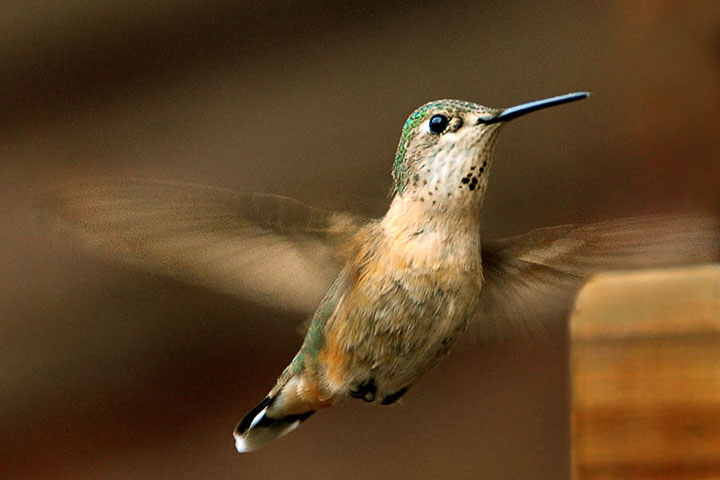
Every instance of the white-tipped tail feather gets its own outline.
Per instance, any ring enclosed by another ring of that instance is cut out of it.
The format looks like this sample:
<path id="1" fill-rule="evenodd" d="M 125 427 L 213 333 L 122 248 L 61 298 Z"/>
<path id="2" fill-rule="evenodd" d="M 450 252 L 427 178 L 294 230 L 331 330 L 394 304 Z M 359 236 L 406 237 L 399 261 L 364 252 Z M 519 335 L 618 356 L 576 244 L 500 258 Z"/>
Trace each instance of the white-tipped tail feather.
<path id="1" fill-rule="evenodd" d="M 243 453 L 256 450 L 268 443 L 288 433 L 296 428 L 303 421 L 313 414 L 315 411 L 310 411 L 299 414 L 287 415 L 278 419 L 272 418 L 268 415 L 268 410 L 272 403 L 273 399 L 267 397 L 249 412 L 238 425 L 234 431 L 235 445 L 238 452 Z"/>

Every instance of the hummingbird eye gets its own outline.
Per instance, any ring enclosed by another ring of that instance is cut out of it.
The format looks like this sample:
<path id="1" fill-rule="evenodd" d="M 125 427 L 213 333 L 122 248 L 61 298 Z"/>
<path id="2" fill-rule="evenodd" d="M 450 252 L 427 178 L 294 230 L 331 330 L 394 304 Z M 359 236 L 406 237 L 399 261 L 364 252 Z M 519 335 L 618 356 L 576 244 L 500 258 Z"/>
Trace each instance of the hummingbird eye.
<path id="1" fill-rule="evenodd" d="M 436 114 L 431 117 L 429 121 L 429 130 L 434 134 L 440 134 L 444 132 L 448 125 L 449 121 L 448 117 L 444 115 L 440 114 Z"/>

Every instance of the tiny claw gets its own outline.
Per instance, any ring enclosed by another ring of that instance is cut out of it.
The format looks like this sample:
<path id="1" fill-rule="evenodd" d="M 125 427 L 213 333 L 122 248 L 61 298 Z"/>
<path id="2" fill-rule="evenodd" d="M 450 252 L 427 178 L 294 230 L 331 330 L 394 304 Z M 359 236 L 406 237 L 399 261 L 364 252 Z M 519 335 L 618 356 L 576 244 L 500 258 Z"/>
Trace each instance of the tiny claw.
<path id="1" fill-rule="evenodd" d="M 361 399 L 369 403 L 374 401 L 376 396 L 377 388 L 374 379 L 370 379 L 359 384 L 356 388 L 349 391 L 349 394 L 351 397 Z"/>

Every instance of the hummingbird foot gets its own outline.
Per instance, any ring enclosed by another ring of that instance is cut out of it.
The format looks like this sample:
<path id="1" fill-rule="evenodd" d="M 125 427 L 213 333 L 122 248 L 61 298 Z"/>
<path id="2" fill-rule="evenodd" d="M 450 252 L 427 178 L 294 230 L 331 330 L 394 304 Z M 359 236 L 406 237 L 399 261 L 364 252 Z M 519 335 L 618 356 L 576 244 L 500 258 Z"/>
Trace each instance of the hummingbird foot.
<path id="1" fill-rule="evenodd" d="M 374 379 L 370 377 L 370 379 L 363 382 L 359 384 L 354 388 L 349 391 L 349 395 L 354 398 L 361 399 L 369 403 L 373 402 L 375 399 L 377 390 L 377 386 Z"/>
<path id="2" fill-rule="evenodd" d="M 361 399 L 369 403 L 375 401 L 377 394 L 378 388 L 375 380 L 372 378 L 361 383 L 349 391 L 350 397 Z M 401 398 L 407 391 L 409 387 L 405 387 L 388 395 L 384 396 L 380 402 L 381 405 L 391 405 Z"/>

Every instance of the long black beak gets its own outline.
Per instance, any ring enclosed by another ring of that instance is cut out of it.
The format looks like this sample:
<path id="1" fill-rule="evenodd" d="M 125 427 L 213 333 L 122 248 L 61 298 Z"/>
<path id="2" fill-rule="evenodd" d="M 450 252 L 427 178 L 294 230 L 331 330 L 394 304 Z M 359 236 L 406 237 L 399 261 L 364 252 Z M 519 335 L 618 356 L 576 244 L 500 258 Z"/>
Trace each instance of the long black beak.
<path id="1" fill-rule="evenodd" d="M 480 118 L 478 121 L 479 124 L 490 124 L 508 121 L 526 114 L 532 112 L 549 107 L 584 99 L 590 96 L 590 92 L 575 92 L 567 94 L 530 102 L 504 109 L 498 114 L 493 117 L 485 118 Z"/>

